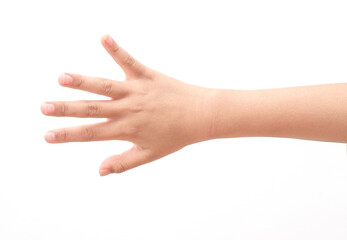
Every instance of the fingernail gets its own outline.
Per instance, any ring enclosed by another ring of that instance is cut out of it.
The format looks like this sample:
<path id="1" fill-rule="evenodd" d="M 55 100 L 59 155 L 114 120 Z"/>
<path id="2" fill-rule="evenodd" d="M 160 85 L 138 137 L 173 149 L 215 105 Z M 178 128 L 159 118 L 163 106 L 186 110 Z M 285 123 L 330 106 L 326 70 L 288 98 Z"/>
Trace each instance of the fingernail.
<path id="1" fill-rule="evenodd" d="M 104 176 L 110 174 L 111 173 L 110 169 L 103 169 L 99 171 L 100 176 Z"/>
<path id="2" fill-rule="evenodd" d="M 49 104 L 45 103 L 44 106 L 44 111 L 46 114 L 50 114 L 54 112 L 55 110 L 55 106 L 53 104 Z"/>
<path id="3" fill-rule="evenodd" d="M 108 45 L 112 45 L 113 41 L 111 37 L 107 34 L 105 34 L 104 37 L 105 40 Z"/>
<path id="4" fill-rule="evenodd" d="M 66 74 L 62 73 L 59 78 L 59 83 L 63 85 L 70 85 L 72 82 L 72 77 Z"/>
<path id="5" fill-rule="evenodd" d="M 47 132 L 45 135 L 45 140 L 49 142 L 53 142 L 55 139 L 55 134 L 52 132 Z"/>

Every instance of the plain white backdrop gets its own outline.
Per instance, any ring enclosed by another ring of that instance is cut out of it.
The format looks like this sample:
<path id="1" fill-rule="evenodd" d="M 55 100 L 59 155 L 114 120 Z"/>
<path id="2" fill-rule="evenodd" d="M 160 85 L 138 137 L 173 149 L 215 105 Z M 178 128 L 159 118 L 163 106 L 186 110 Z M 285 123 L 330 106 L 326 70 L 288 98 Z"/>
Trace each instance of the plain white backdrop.
<path id="1" fill-rule="evenodd" d="M 195 240 L 216 239 L 274 239 L 326 239 L 347 240 L 347 161 L 345 144 L 280 138 L 242 138 L 213 140 L 192 145 L 164 158 L 120 174 L 114 174 L 103 178 L 98 175 L 99 164 L 107 157 L 130 148 L 131 143 L 118 141 L 56 144 L 52 145 L 45 142 L 43 137 L 45 132 L 52 129 L 89 123 L 98 120 L 48 117 L 40 113 L 40 104 L 45 101 L 61 100 L 104 99 L 100 96 L 58 86 L 57 77 L 62 72 L 71 72 L 120 80 L 124 79 L 124 74 L 100 44 L 100 37 L 107 32 L 126 50 L 145 65 L 185 82 L 207 87 L 238 89 L 254 89 L 347 82 L 347 1 L 294 0 L 290 1 L 152 1 L 11 1 L 1 0 L 0 5 L 0 71 L 1 75 L 0 96 L 1 123 L 0 180 L 0 239 L 117 239 L 121 240 L 166 239 Z M 226 106 L 225 111 L 234 111 Z"/>

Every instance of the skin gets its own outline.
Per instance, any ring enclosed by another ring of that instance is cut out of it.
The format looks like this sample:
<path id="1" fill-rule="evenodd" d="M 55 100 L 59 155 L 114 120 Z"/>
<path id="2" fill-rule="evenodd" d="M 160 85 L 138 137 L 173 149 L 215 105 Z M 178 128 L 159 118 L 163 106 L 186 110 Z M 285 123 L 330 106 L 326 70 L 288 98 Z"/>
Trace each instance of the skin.
<path id="1" fill-rule="evenodd" d="M 114 155 L 104 160 L 99 169 L 100 176 L 104 176 L 113 173 L 120 173 L 163 157 L 191 144 L 217 138 L 248 137 L 257 136 L 297 138 L 311 140 L 339 142 L 347 142 L 347 97 L 345 97 L 347 85 L 343 83 L 284 88 L 256 90 L 231 90 L 206 88 L 187 84 L 149 68 L 136 60 L 123 49 L 109 35 L 104 35 L 101 39 L 102 45 L 115 61 L 123 70 L 126 76 L 125 81 L 119 81 L 96 77 L 90 77 L 72 73 L 64 73 L 59 76 L 58 81 L 61 86 L 72 88 L 106 96 L 110 100 L 56 101 L 42 103 L 41 110 L 44 115 L 58 117 L 99 118 L 105 119 L 99 123 L 52 130 L 46 133 L 45 140 L 49 143 L 57 143 L 114 140 L 122 140 L 132 142 L 134 146 L 123 153 Z"/>

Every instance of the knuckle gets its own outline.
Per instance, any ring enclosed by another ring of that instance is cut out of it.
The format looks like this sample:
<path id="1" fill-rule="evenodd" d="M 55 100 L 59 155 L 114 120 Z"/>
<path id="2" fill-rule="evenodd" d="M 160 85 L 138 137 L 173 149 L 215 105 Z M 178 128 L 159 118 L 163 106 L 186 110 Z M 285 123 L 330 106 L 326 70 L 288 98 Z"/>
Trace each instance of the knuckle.
<path id="1" fill-rule="evenodd" d="M 144 107 L 142 103 L 137 103 L 130 107 L 130 111 L 134 113 L 138 113 L 143 111 L 144 109 Z"/>
<path id="2" fill-rule="evenodd" d="M 86 77 L 82 75 L 81 75 L 77 77 L 75 85 L 77 87 L 81 87 L 84 83 L 86 79 Z"/>
<path id="3" fill-rule="evenodd" d="M 129 169 L 127 165 L 124 161 L 118 161 L 113 168 L 113 171 L 116 173 L 121 173 L 127 171 Z"/>
<path id="4" fill-rule="evenodd" d="M 90 117 L 94 117 L 99 115 L 100 111 L 100 107 L 96 104 L 88 104 L 87 107 L 87 116 Z"/>
<path id="5" fill-rule="evenodd" d="M 139 131 L 139 130 L 138 126 L 130 126 L 124 129 L 124 135 L 127 136 L 132 137 L 136 136 Z"/>
<path id="6" fill-rule="evenodd" d="M 119 52 L 120 48 L 121 47 L 117 44 L 114 44 L 111 50 L 112 53 L 115 54 Z"/>
<path id="7" fill-rule="evenodd" d="M 95 132 L 92 128 L 88 127 L 84 128 L 81 131 L 82 140 L 89 141 L 93 141 L 95 138 Z"/>
<path id="8" fill-rule="evenodd" d="M 62 102 L 59 104 L 61 104 L 60 111 L 60 115 L 62 116 L 66 116 L 68 112 L 68 105 L 66 103 Z"/>
<path id="9" fill-rule="evenodd" d="M 67 129 L 64 128 L 62 129 L 56 133 L 57 139 L 62 142 L 65 142 L 69 140 L 68 132 Z"/>
<path id="10" fill-rule="evenodd" d="M 133 66 L 135 63 L 135 59 L 130 55 L 128 53 L 124 60 L 125 64 L 129 66 Z"/>
<path id="11" fill-rule="evenodd" d="M 102 93 L 106 94 L 110 94 L 112 91 L 113 85 L 111 81 L 107 79 L 103 79 L 101 80 L 102 84 Z"/>

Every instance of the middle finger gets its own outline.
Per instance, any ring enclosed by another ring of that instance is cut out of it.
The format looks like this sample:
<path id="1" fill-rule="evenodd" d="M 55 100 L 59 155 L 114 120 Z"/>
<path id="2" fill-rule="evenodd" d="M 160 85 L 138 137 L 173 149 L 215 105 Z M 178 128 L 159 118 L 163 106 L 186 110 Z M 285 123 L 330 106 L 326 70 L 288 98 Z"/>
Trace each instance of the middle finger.
<path id="1" fill-rule="evenodd" d="M 83 100 L 79 101 L 62 101 L 46 102 L 41 105 L 41 109 L 42 113 L 48 116 L 65 117 L 93 118 L 109 118 L 117 116 L 122 110 L 122 105 L 120 100 Z"/>

